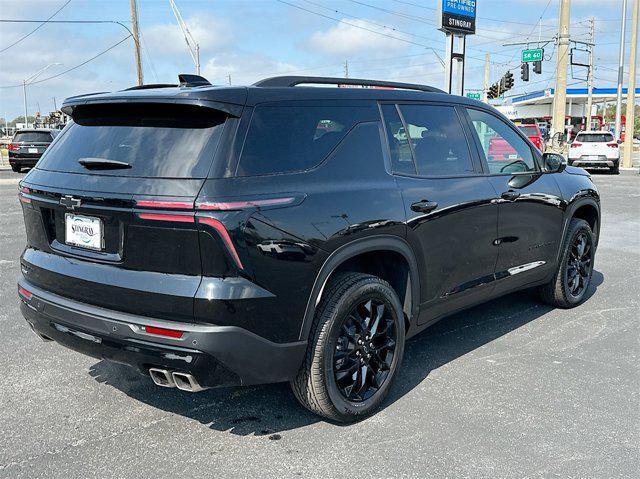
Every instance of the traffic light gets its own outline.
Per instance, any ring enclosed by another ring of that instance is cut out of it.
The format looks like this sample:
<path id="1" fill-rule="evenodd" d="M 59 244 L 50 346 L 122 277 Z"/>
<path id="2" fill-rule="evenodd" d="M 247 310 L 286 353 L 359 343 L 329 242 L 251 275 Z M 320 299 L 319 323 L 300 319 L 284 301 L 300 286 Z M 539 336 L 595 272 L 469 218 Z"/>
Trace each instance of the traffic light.
<path id="1" fill-rule="evenodd" d="M 504 76 L 504 87 L 505 91 L 510 89 L 513 87 L 514 83 L 513 75 L 511 72 L 507 72 Z"/>
<path id="2" fill-rule="evenodd" d="M 489 91 L 489 95 L 488 95 L 490 99 L 495 99 L 499 97 L 500 92 L 498 83 L 494 83 L 490 88 Z"/>
<path id="3" fill-rule="evenodd" d="M 541 60 L 533 63 L 533 70 L 535 74 L 541 74 L 542 72 L 542 62 Z"/>
<path id="4" fill-rule="evenodd" d="M 527 63 L 522 63 L 521 66 L 521 79 L 526 82 L 530 81 L 529 80 L 529 64 Z"/>

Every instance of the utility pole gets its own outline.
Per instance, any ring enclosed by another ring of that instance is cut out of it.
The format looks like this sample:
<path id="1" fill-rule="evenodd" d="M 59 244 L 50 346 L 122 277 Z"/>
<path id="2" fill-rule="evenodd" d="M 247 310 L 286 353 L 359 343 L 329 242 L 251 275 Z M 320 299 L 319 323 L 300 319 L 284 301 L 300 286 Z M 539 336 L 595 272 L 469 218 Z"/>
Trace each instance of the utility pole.
<path id="1" fill-rule="evenodd" d="M 24 114 L 25 128 L 28 128 L 28 124 L 27 107 L 26 87 L 26 80 L 23 80 L 23 89 L 24 109 Z"/>
<path id="2" fill-rule="evenodd" d="M 620 44 L 619 51 L 618 77 L 617 82 L 617 92 L 615 118 L 615 137 L 617 141 L 621 138 L 621 121 L 622 99 L 622 93 L 624 73 L 625 34 L 626 20 L 627 0 L 623 0 L 621 22 Z"/>
<path id="3" fill-rule="evenodd" d="M 594 43 L 595 31 L 595 24 L 594 17 L 590 17 L 589 23 L 590 43 L 592 44 L 589 48 L 589 53 L 588 88 L 588 95 L 586 117 L 587 124 L 586 125 L 586 131 L 591 131 L 592 104 L 593 90 L 594 64 L 594 56 L 593 51 L 595 47 Z"/>
<path id="4" fill-rule="evenodd" d="M 634 0 L 632 14 L 631 41 L 629 67 L 629 74 L 626 113 L 626 128 L 624 146 L 623 167 L 632 168 L 633 142 L 633 137 L 635 122 L 635 97 L 637 58 L 638 24 L 638 19 L 640 7 L 640 0 Z"/>
<path id="5" fill-rule="evenodd" d="M 560 0 L 560 7 L 558 31 L 557 44 L 557 55 L 556 78 L 553 103 L 553 115 L 551 133 L 553 135 L 559 134 L 564 136 L 565 130 L 566 98 L 567 70 L 569 44 L 570 0 Z"/>
<path id="6" fill-rule="evenodd" d="M 345 60 L 344 67 L 344 76 L 345 78 L 349 78 L 349 71 L 348 64 L 348 60 Z"/>
<path id="7" fill-rule="evenodd" d="M 138 85 L 143 85 L 143 73 L 142 68 L 140 46 L 138 26 L 137 5 L 136 0 L 130 0 L 131 21 L 132 25 L 132 31 L 134 43 L 134 49 L 137 72 L 137 77 Z"/>
<path id="8" fill-rule="evenodd" d="M 489 53 L 486 53 L 485 56 L 484 74 L 483 93 L 483 101 L 488 104 L 488 96 L 490 77 L 490 57 Z"/>

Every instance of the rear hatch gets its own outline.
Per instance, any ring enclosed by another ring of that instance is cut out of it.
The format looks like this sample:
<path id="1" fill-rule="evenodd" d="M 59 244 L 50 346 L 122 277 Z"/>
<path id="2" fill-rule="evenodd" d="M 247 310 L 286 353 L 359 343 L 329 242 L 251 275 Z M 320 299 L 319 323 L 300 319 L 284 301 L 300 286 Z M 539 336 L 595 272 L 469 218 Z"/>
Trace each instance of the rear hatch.
<path id="1" fill-rule="evenodd" d="M 618 155 L 618 146 L 612 134 L 607 132 L 599 133 L 579 133 L 576 138 L 570 146 L 569 158 L 581 159 L 584 161 L 606 161 L 607 158 L 616 158 Z"/>
<path id="2" fill-rule="evenodd" d="M 16 133 L 9 148 L 12 153 L 12 156 L 17 156 L 21 158 L 39 158 L 45 151 L 52 141 L 52 134 L 48 131 L 21 131 Z"/>
<path id="3" fill-rule="evenodd" d="M 195 200 L 212 166 L 218 145 L 227 123 L 228 114 L 216 109 L 180 104 L 150 103 L 78 105 L 73 111 L 73 121 L 56 139 L 35 168 L 22 182 L 20 196 L 23 206 L 28 245 L 23 256 L 23 272 L 27 280 L 36 286 L 69 298 L 111 309 L 172 320 L 193 320 L 193 298 L 201 280 L 200 241 L 193 210 Z"/>

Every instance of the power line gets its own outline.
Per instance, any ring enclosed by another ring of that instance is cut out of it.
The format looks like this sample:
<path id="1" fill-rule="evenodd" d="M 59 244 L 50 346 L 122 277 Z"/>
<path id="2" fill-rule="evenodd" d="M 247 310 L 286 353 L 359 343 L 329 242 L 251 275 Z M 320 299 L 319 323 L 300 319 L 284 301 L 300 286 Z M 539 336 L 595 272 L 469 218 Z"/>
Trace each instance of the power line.
<path id="1" fill-rule="evenodd" d="M 105 54 L 116 47 L 121 44 L 133 35 L 128 35 L 122 39 L 105 50 L 75 66 L 57 74 L 37 81 L 31 82 L 28 84 L 30 85 L 42 83 L 55 78 L 59 77 L 63 75 L 79 68 Z M 0 86 L 2 89 L 22 87 L 22 83 L 17 85 Z"/>
<path id="2" fill-rule="evenodd" d="M 37 27 L 13 43 L 2 49 L 0 53 L 2 53 L 16 45 L 34 33 L 47 23 L 54 17 L 72 1 L 68 0 L 64 4 L 49 17 L 45 20 L 40 23 Z"/>

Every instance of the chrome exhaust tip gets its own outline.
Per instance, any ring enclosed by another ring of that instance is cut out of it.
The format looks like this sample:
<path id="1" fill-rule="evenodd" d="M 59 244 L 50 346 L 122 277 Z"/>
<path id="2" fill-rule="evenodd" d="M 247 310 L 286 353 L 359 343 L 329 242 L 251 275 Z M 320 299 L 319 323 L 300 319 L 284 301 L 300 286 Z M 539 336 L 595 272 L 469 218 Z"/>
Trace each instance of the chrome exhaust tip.
<path id="1" fill-rule="evenodd" d="M 193 392 L 198 392 L 207 389 L 207 388 L 200 386 L 196 379 L 191 374 L 178 372 L 173 372 L 172 374 L 174 383 L 177 388 L 184 391 Z"/>
<path id="2" fill-rule="evenodd" d="M 159 386 L 163 387 L 172 388 L 176 386 L 171 373 L 167 370 L 156 368 L 150 368 L 149 373 L 154 383 Z"/>

